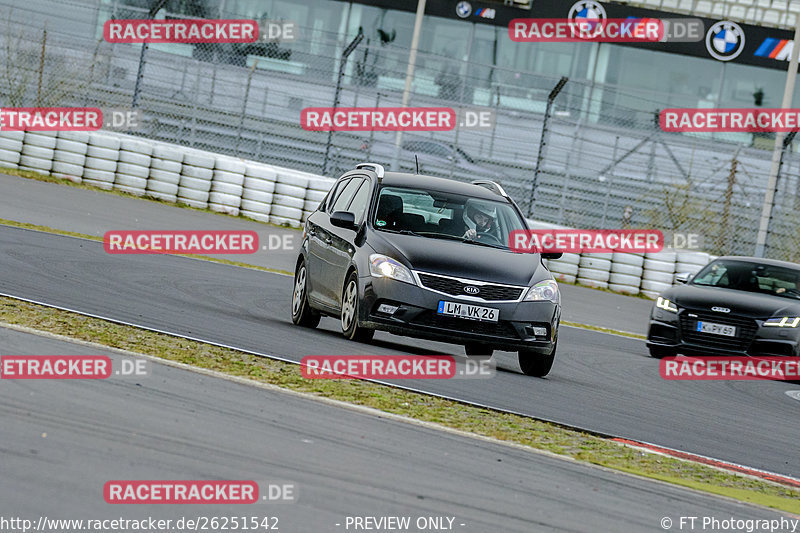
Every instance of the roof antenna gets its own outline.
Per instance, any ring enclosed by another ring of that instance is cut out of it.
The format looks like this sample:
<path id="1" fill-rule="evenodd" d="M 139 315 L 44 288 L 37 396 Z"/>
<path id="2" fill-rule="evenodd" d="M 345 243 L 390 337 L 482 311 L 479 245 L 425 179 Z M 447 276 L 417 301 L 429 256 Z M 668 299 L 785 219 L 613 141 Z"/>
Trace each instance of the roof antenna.
<path id="1" fill-rule="evenodd" d="M 419 165 L 418 158 L 417 154 L 415 154 L 416 169 L 416 173 L 418 176 L 419 172 Z"/>

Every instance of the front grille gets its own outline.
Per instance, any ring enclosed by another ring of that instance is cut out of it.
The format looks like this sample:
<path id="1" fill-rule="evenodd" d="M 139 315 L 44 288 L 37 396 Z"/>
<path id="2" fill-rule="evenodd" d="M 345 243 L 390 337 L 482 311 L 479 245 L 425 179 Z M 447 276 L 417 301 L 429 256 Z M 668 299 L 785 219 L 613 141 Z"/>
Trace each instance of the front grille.
<path id="1" fill-rule="evenodd" d="M 706 347 L 740 351 L 746 351 L 755 337 L 758 327 L 756 322 L 752 319 L 729 316 L 724 316 L 719 314 L 705 313 L 701 311 L 681 310 L 680 317 L 681 335 L 684 342 L 690 343 Z M 736 337 L 731 337 L 695 331 L 699 320 L 726 325 L 736 326 Z M 696 317 L 688 317 L 689 313 L 696 315 Z"/>
<path id="2" fill-rule="evenodd" d="M 516 330 L 510 323 L 502 321 L 498 322 L 486 322 L 439 315 L 433 311 L 425 311 L 421 313 L 410 322 L 413 325 L 432 327 L 440 329 L 452 330 L 454 332 L 469 332 L 501 338 L 520 340 Z"/>
<path id="3" fill-rule="evenodd" d="M 436 276 L 419 272 L 418 276 L 424 287 L 454 296 L 474 296 L 489 301 L 518 300 L 524 289 L 519 287 L 511 287 L 493 284 L 480 285 L 463 282 L 455 278 Z M 477 294 L 470 294 L 464 291 L 464 287 L 471 285 L 476 287 L 481 291 Z"/>

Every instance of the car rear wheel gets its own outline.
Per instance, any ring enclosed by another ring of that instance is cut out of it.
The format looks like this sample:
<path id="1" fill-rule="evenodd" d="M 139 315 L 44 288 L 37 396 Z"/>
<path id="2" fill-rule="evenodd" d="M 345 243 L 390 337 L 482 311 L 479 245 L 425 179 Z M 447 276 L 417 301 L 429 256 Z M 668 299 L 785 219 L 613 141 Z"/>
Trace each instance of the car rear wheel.
<path id="1" fill-rule="evenodd" d="M 300 262 L 296 271 L 294 281 L 294 288 L 292 298 L 292 320 L 294 324 L 305 327 L 314 328 L 320 323 L 320 314 L 314 311 L 310 306 L 307 299 L 307 270 L 304 262 Z"/>
<path id="2" fill-rule="evenodd" d="M 348 339 L 363 342 L 367 342 L 371 340 L 374 334 L 374 329 L 360 327 L 358 324 L 358 311 L 359 307 L 358 288 L 358 281 L 356 272 L 352 272 L 348 278 L 342 297 L 341 324 L 343 335 Z"/>
<path id="3" fill-rule="evenodd" d="M 665 347 L 661 346 L 649 346 L 648 349 L 651 357 L 658 359 L 661 359 L 665 357 L 676 356 L 676 351 L 672 348 Z"/>
<path id="4" fill-rule="evenodd" d="M 518 362 L 523 374 L 536 377 L 544 377 L 550 372 L 556 355 L 557 347 L 557 341 L 550 354 L 540 354 L 536 352 L 527 350 L 520 350 L 518 353 Z"/>
<path id="5" fill-rule="evenodd" d="M 465 352 L 467 356 L 472 357 L 491 357 L 494 350 L 488 345 L 480 343 L 466 343 L 465 346 Z"/>

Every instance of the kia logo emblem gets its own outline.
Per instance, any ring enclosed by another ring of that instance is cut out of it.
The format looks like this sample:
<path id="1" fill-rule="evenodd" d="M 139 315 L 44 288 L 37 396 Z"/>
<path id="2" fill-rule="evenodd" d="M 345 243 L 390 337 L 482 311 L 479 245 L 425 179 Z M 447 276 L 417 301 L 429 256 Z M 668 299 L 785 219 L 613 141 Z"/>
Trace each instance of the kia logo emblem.
<path id="1" fill-rule="evenodd" d="M 467 293 L 470 294 L 477 294 L 481 291 L 478 287 L 472 286 L 465 286 L 463 290 Z"/>
<path id="2" fill-rule="evenodd" d="M 725 313 L 729 313 L 730 311 L 730 309 L 729 308 L 721 307 L 712 307 L 711 310 L 713 311 Z"/>

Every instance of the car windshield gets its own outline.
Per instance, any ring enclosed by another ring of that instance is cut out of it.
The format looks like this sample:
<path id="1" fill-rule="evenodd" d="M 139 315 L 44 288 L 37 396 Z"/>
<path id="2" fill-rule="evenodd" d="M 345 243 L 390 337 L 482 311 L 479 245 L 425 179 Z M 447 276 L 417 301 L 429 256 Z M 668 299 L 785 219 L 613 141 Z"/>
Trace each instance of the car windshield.
<path id="1" fill-rule="evenodd" d="M 387 187 L 381 189 L 373 223 L 377 230 L 391 232 L 406 233 L 428 238 L 457 240 L 509 250 L 509 236 L 512 231 L 527 229 L 523 220 L 509 202 L 473 198 L 455 193 L 402 187 Z"/>
<path id="2" fill-rule="evenodd" d="M 781 266 L 725 259 L 712 262 L 700 271 L 692 280 L 692 285 L 719 287 L 743 291 L 768 294 L 793 299 L 800 299 L 800 270 Z"/>

